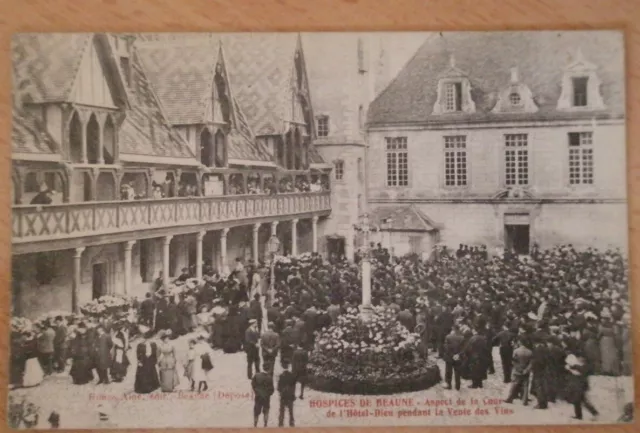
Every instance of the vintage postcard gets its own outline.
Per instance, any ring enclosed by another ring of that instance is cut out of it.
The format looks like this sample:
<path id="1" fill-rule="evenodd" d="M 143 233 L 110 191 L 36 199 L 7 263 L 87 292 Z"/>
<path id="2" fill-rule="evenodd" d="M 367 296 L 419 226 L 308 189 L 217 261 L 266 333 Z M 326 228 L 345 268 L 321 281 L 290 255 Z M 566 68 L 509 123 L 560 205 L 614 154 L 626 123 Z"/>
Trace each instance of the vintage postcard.
<path id="1" fill-rule="evenodd" d="M 634 403 L 629 290 L 626 170 L 624 36 L 618 31 L 528 31 L 524 32 L 151 34 L 28 33 L 12 35 L 12 306 L 8 422 L 12 427 L 48 429 L 318 426 L 608 424 L 632 421 Z"/>

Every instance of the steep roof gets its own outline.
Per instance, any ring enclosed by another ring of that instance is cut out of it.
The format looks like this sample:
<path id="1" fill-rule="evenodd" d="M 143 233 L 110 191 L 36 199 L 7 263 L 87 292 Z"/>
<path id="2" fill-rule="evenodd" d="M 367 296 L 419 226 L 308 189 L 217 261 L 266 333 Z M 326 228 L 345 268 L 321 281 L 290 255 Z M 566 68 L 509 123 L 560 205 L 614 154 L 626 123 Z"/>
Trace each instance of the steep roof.
<path id="1" fill-rule="evenodd" d="M 143 155 L 194 159 L 195 155 L 179 134 L 171 128 L 163 112 L 161 105 L 146 76 L 135 50 L 131 60 L 133 72 L 133 86 L 135 90 L 135 97 L 131 99 L 131 108 L 127 111 L 125 119 L 120 129 L 119 138 L 119 146 L 121 154 Z"/>
<path id="2" fill-rule="evenodd" d="M 145 69 L 164 108 L 170 122 L 175 125 L 180 124 L 199 124 L 204 123 L 207 105 L 213 93 L 212 87 L 218 55 L 218 48 L 212 41 L 206 40 L 197 43 L 173 44 L 139 44 L 138 51 Z"/>
<path id="3" fill-rule="evenodd" d="M 624 115 L 624 62 L 622 33 L 609 31 L 549 31 L 539 32 L 529 31 L 525 32 L 457 32 L 432 34 L 390 84 L 371 104 L 368 115 L 368 126 L 404 123 L 447 123 L 461 121 L 484 121 L 499 120 L 588 118 L 595 117 L 619 117 Z M 586 61 L 597 65 L 597 74 L 601 81 L 601 92 L 607 109 L 597 112 L 561 112 L 555 108 L 561 92 L 561 81 L 564 69 L 574 61 L 580 49 Z M 451 55 L 455 58 L 455 67 L 467 73 L 471 84 L 471 94 L 476 106 L 476 113 L 436 115 L 431 114 L 437 97 L 437 85 L 441 74 L 448 69 Z M 489 113 L 496 102 L 496 94 L 509 85 L 511 67 L 517 67 L 520 82 L 529 87 L 539 108 L 538 113 Z"/>
<path id="4" fill-rule="evenodd" d="M 42 125 L 36 121 L 33 117 L 23 112 L 18 107 L 13 107 L 12 114 L 12 152 L 15 154 L 19 153 L 37 155 L 45 155 L 50 156 L 56 154 L 57 147 L 55 141 Z"/>
<path id="5" fill-rule="evenodd" d="M 412 205 L 406 206 L 387 206 L 375 208 L 370 215 L 370 220 L 373 225 L 382 228 L 386 227 L 382 224 L 388 224 L 386 230 L 397 231 L 424 231 L 428 232 L 438 230 L 440 226 L 418 209 Z"/>
<path id="6" fill-rule="evenodd" d="M 82 59 L 82 54 L 90 42 L 92 34 L 88 33 L 24 33 L 12 35 L 12 59 L 14 66 L 14 88 L 19 88 L 23 95 L 27 95 L 32 102 L 60 102 L 68 100 Z"/>
<path id="7" fill-rule="evenodd" d="M 230 79 L 237 100 L 244 113 L 251 128 L 256 135 L 281 134 L 285 132 L 285 122 L 293 118 L 294 78 L 294 61 L 297 43 L 297 34 L 281 33 L 263 34 L 259 33 L 226 35 L 222 36 Z"/>

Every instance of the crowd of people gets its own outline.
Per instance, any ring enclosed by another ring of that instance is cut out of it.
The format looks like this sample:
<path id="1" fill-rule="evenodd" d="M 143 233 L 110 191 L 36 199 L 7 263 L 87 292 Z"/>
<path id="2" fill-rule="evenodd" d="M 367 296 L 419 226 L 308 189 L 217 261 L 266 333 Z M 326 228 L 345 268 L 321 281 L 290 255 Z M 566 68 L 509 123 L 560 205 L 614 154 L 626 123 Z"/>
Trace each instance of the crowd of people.
<path id="1" fill-rule="evenodd" d="M 496 373 L 492 347 L 497 346 L 505 383 L 509 384 L 507 404 L 519 398 L 525 406 L 533 396 L 538 409 L 547 409 L 549 403 L 564 400 L 574 405 L 576 418 L 582 418 L 582 407 L 597 415 L 597 411 L 587 398 L 590 375 L 631 375 L 631 346 L 626 261 L 619 251 L 576 250 L 570 245 L 544 250 L 534 247 L 527 259 L 507 253 L 491 257 L 485 248 L 461 246 L 456 252 L 440 247 L 428 262 L 417 256 L 395 257 L 379 245 L 372 248 L 372 303 L 396 311 L 398 321 L 420 337 L 423 354 L 441 358 L 445 365 L 445 387 L 460 389 L 462 379 L 469 380 L 471 388 L 481 388 L 488 375 Z M 284 257 L 274 264 L 274 284 L 271 290 L 269 266 L 262 262 L 245 264 L 239 259 L 230 275 L 221 275 L 211 268 L 205 268 L 202 282 L 192 278 L 192 272 L 185 268 L 169 288 L 162 285 L 162 274 L 144 299 L 131 305 L 137 323 L 90 318 L 71 324 L 60 317 L 42 326 L 35 347 L 44 374 L 64 371 L 70 358 L 70 375 L 74 384 L 83 385 L 96 379 L 101 384 L 124 380 L 134 355 L 136 368 L 134 392 L 173 391 L 181 380 L 187 380 L 194 392 L 206 391 L 213 377 L 215 348 L 225 353 L 246 352 L 247 374 L 255 393 L 254 426 L 262 415 L 267 426 L 271 398 L 277 389 L 280 396 L 279 424 L 283 426 L 285 410 L 289 412 L 289 423 L 294 424 L 293 403 L 296 398 L 303 399 L 308 379 L 307 364 L 317 332 L 337 322 L 339 315 L 359 307 L 362 299 L 359 265 L 342 259 L 327 260 L 315 253 L 296 258 Z M 28 365 L 21 364 L 13 383 L 32 382 Z M 183 336 L 189 341 L 187 354 L 177 353 L 175 339 Z M 275 382 L 274 371 L 277 357 L 283 372 Z M 130 341 L 137 332 L 139 340 L 132 355 Z"/>

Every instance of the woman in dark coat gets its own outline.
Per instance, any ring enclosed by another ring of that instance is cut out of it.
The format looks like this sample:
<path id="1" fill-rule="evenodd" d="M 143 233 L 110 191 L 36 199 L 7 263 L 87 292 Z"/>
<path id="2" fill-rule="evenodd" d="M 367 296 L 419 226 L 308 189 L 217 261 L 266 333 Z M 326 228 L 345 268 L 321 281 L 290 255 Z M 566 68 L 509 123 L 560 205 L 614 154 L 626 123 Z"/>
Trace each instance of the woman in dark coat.
<path id="1" fill-rule="evenodd" d="M 85 324 L 81 323 L 78 326 L 77 333 L 74 339 L 72 340 L 70 350 L 71 348 L 72 366 L 70 372 L 74 384 L 79 385 L 87 384 L 92 381 L 94 377 L 92 372 L 93 366 L 92 345 Z"/>
<path id="2" fill-rule="evenodd" d="M 158 353 L 158 349 L 155 342 L 150 341 L 150 331 L 142 328 L 141 332 L 144 336 L 144 341 L 138 344 L 136 352 L 137 358 L 137 367 L 134 388 L 135 393 L 147 394 L 154 391 L 160 387 L 158 374 L 156 368 Z"/>

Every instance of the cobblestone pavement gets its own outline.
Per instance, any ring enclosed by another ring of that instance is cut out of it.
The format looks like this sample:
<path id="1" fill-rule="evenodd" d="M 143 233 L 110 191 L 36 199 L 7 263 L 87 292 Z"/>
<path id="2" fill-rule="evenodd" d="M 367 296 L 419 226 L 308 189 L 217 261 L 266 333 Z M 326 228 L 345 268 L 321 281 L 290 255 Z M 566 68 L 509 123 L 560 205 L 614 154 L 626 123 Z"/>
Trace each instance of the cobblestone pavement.
<path id="1" fill-rule="evenodd" d="M 141 396 L 132 392 L 136 368 L 131 367 L 125 382 L 106 385 L 73 386 L 67 373 L 49 377 L 38 387 L 11 391 L 25 395 L 42 408 L 39 427 L 48 427 L 46 420 L 53 409 L 61 415 L 61 428 L 103 428 L 218 427 L 251 427 L 253 403 L 250 383 L 246 377 L 246 361 L 243 353 L 227 354 L 217 351 L 214 360 L 214 372 L 209 391 L 201 394 L 188 391 L 189 385 L 184 377 L 176 393 L 159 393 Z M 509 387 L 502 383 L 500 364 L 496 355 L 496 374 L 490 376 L 483 389 L 469 389 L 465 380 L 460 391 L 445 390 L 441 383 L 428 390 L 391 396 L 367 397 L 339 395 L 306 390 L 304 400 L 295 400 L 296 425 L 302 426 L 379 425 L 532 424 L 556 424 L 575 423 L 572 406 L 564 402 L 550 404 L 549 410 L 534 410 L 533 404 L 524 408 L 517 399 L 514 404 L 501 403 Z M 607 423 L 616 422 L 624 403 L 632 400 L 633 382 L 631 378 L 591 377 L 590 398 L 600 412 L 597 422 Z M 350 409 L 317 407 L 319 402 L 352 401 L 355 406 Z M 269 426 L 277 425 L 278 409 L 277 392 L 272 398 Z M 179 354 L 186 354 L 186 339 L 182 338 L 175 341 Z M 100 410 L 109 412 L 109 421 L 99 421 Z M 405 399 L 401 407 L 391 406 L 395 398 Z M 361 407 L 361 399 L 367 400 L 370 405 L 366 408 Z M 439 401 L 441 414 L 436 413 L 435 400 Z M 407 398 L 414 404 L 407 412 Z M 457 405 L 457 399 L 465 400 L 466 405 Z M 456 410 L 457 416 L 448 415 L 450 410 Z M 592 422 L 586 412 L 584 422 Z M 135 355 L 131 352 L 130 357 L 134 366 Z M 442 373 L 445 365 L 438 360 Z M 331 410 L 335 416 L 327 416 Z"/>

